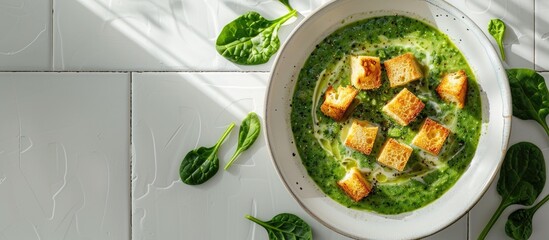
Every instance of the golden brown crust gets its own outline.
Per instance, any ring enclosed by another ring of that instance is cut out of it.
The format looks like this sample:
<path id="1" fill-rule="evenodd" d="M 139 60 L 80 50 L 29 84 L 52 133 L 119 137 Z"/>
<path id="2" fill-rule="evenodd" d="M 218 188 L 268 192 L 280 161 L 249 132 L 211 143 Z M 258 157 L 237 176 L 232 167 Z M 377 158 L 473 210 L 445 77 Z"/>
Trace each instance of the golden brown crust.
<path id="1" fill-rule="evenodd" d="M 366 90 L 379 88 L 381 85 L 381 66 L 379 57 L 365 56 L 351 56 L 351 82 L 354 87 L 358 89 L 362 89 Z"/>
<path id="2" fill-rule="evenodd" d="M 465 105 L 466 96 L 467 90 L 467 84 L 468 80 L 466 72 L 463 70 L 459 70 L 459 71 L 451 73 L 446 74 L 443 78 L 438 86 L 437 85 L 436 91 L 443 100 L 449 102 L 453 102 L 457 104 L 458 108 L 462 109 Z"/>
<path id="3" fill-rule="evenodd" d="M 381 164 L 390 167 L 399 171 L 402 171 L 405 167 L 413 151 L 411 147 L 405 144 L 400 143 L 396 140 L 392 138 L 388 138 L 388 139 L 384 144 L 382 148 L 381 152 L 377 160 Z"/>
<path id="4" fill-rule="evenodd" d="M 438 155 L 444 143 L 450 132 L 450 130 L 433 120 L 428 117 L 424 122 L 419 132 L 412 141 L 412 144 L 434 155 Z"/>
<path id="5" fill-rule="evenodd" d="M 355 167 L 350 169 L 344 177 L 344 178 L 337 182 L 337 183 L 346 194 L 353 199 L 356 203 L 362 199 L 367 196 L 370 192 L 372 187 L 359 170 Z"/>
<path id="6" fill-rule="evenodd" d="M 324 103 L 321 106 L 321 111 L 326 115 L 337 121 L 343 120 L 345 113 L 359 91 L 351 86 L 343 87 L 339 86 L 336 92 L 331 85 L 326 90 Z"/>
<path id="7" fill-rule="evenodd" d="M 396 87 L 404 85 L 412 81 L 418 80 L 423 77 L 422 70 L 415 57 L 412 53 L 405 53 L 405 54 L 398 56 L 388 60 L 384 61 L 384 64 L 391 87 Z"/>
<path id="8" fill-rule="evenodd" d="M 351 127 L 347 136 L 345 140 L 345 145 L 351 148 L 361 152 L 367 155 L 371 153 L 376 137 L 378 131 L 378 127 L 371 125 L 368 121 L 353 120 Z"/>
<path id="9" fill-rule="evenodd" d="M 392 118 L 401 125 L 405 126 L 415 119 L 418 114 L 422 111 L 425 106 L 425 104 L 411 92 L 405 88 L 404 88 L 388 103 L 382 108 L 383 112 Z"/>

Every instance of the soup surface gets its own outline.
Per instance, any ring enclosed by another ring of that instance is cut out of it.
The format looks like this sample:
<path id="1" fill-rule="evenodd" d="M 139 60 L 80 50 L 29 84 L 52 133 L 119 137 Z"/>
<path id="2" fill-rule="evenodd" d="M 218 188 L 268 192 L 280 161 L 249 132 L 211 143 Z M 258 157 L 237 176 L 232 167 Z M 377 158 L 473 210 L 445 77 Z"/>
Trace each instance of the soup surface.
<path id="1" fill-rule="evenodd" d="M 453 186 L 468 166 L 475 152 L 481 131 L 482 111 L 479 88 L 475 78 L 464 57 L 446 35 L 421 21 L 402 16 L 382 16 L 352 23 L 341 28 L 330 35 L 317 45 L 300 71 L 292 101 L 291 123 L 296 145 L 303 163 L 310 176 L 324 193 L 344 206 L 386 214 L 397 214 L 413 210 L 424 206 L 436 199 Z M 424 77 L 401 87 L 390 88 L 385 69 L 382 69 L 382 86 L 374 90 L 361 90 L 354 100 L 358 103 L 346 121 L 337 122 L 321 113 L 320 107 L 324 100 L 324 93 L 329 85 L 336 87 L 349 85 L 351 72 L 350 57 L 358 55 L 377 56 L 383 61 L 408 52 L 412 52 L 422 67 Z M 381 108 L 404 87 L 411 91 L 424 103 L 425 107 L 414 121 L 407 126 L 401 126 L 382 113 Z M 446 126 L 451 132 L 438 156 L 432 155 L 412 145 L 412 140 L 419 130 L 423 121 L 427 116 Z M 444 74 L 464 69 L 468 77 L 468 86 L 465 107 L 461 110 L 453 103 L 444 102 L 437 94 L 435 90 Z M 342 144 L 353 119 L 366 120 L 379 126 L 379 130 L 371 154 L 367 156 Z M 394 138 L 413 147 L 413 152 L 404 170 L 400 172 L 378 164 L 376 160 L 383 144 L 388 137 Z M 340 189 L 337 183 L 351 167 L 358 167 L 366 178 L 373 186 L 372 192 L 361 201 L 355 202 Z"/>

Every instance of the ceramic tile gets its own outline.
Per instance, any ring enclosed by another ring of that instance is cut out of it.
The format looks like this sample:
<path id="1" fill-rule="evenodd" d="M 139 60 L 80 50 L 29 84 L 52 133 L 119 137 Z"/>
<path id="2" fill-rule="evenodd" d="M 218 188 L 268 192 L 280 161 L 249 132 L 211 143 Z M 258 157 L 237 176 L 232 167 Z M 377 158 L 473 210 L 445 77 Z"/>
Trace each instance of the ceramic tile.
<path id="1" fill-rule="evenodd" d="M 107 239 L 118 240 L 129 239 L 129 192 L 130 188 L 129 169 L 129 74 L 43 73 L 0 73 L 0 111 L 3 116 L 0 121 L 0 204 L 0 239 Z"/>
<path id="2" fill-rule="evenodd" d="M 536 144 L 542 151 L 545 157 L 546 165 L 549 165 L 549 143 L 548 138 L 541 126 L 532 120 L 523 120 L 513 117 L 511 134 L 509 146 L 519 142 L 526 141 Z M 488 190 L 479 202 L 475 206 L 470 213 L 470 233 L 472 238 L 476 239 L 500 203 L 501 199 L 496 190 L 496 187 L 499 176 L 499 174 L 494 180 Z M 538 211 L 534 219 L 533 234 L 530 239 L 545 239 L 549 234 L 549 229 L 541 226 L 549 220 L 549 208 L 546 206 Z M 512 205 L 505 210 L 492 229 L 486 239 L 506 239 L 509 238 L 505 235 L 504 226 L 508 216 L 515 210 L 521 208 L 519 205 Z M 538 200 L 549 194 L 549 187 L 546 185 Z M 547 83 L 549 82 L 549 73 L 542 73 Z"/>
<path id="3" fill-rule="evenodd" d="M 0 5 L 0 70 L 16 71 L 41 70 L 52 70 L 51 66 L 52 58 L 51 24 L 51 10 L 52 8 L 50 0 L 1 0 Z"/>
<path id="4" fill-rule="evenodd" d="M 54 19 L 55 32 L 54 37 L 54 70 L 205 70 L 210 71 L 269 70 L 272 62 L 258 66 L 249 67 L 236 65 L 224 59 L 215 51 L 215 41 L 223 26 L 245 12 L 253 10 L 262 13 L 266 18 L 273 19 L 283 15 L 288 11 L 278 1 L 264 0 L 260 1 L 250 0 L 222 0 L 218 1 L 202 0 L 189 1 L 181 0 L 140 1 L 122 0 L 118 1 L 102 0 L 59 0 L 54 3 L 55 14 Z M 328 0 L 311 0 L 307 1 L 296 1 L 295 6 L 302 15 L 306 15 Z M 280 34 L 281 41 L 284 41 L 298 21 L 294 21 L 281 29 Z"/>
<path id="5" fill-rule="evenodd" d="M 476 23 L 483 31 L 490 40 L 494 48 L 499 52 L 499 49 L 495 41 L 488 33 L 487 28 L 489 21 L 494 18 L 498 18 L 503 20 L 507 27 L 506 33 L 504 37 L 504 46 L 507 59 L 505 62 L 508 67 L 517 68 L 519 67 L 534 68 L 534 0 L 458 0 L 456 1 L 447 1 L 462 11 Z"/>
<path id="6" fill-rule="evenodd" d="M 468 231 L 467 229 L 468 227 L 468 215 L 466 214 L 460 219 L 454 223 L 443 230 L 429 237 L 425 238 L 425 240 L 466 240 Z"/>
<path id="7" fill-rule="evenodd" d="M 549 14 L 547 14 L 549 11 L 549 1 L 535 1 L 535 55 L 536 71 L 549 71 Z"/>

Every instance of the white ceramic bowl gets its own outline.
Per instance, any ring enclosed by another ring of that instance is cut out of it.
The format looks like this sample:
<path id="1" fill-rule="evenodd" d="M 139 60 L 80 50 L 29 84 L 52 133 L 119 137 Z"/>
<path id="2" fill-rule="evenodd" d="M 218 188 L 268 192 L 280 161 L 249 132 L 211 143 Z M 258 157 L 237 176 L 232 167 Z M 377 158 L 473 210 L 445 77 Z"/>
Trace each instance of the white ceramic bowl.
<path id="1" fill-rule="evenodd" d="M 431 0 L 337 0 L 326 5 L 301 22 L 282 48 L 273 67 L 266 98 L 265 127 L 267 141 L 274 164 L 286 187 L 308 213 L 326 226 L 342 234 L 355 238 L 388 239 L 414 239 L 435 233 L 457 220 L 477 202 L 489 186 L 496 174 L 506 151 L 510 131 L 511 111 L 510 93 L 505 72 L 497 54 L 487 38 L 477 26 L 463 13 L 444 1 Z M 379 16 L 396 14 L 407 16 L 424 21 L 448 35 L 465 56 L 481 87 L 482 110 L 483 120 L 480 140 L 475 155 L 468 168 L 454 186 L 438 199 L 424 207 L 413 211 L 397 215 L 382 215 L 377 213 L 346 208 L 325 195 L 308 175 L 299 157 L 293 138 L 290 121 L 291 103 L 296 81 L 302 66 L 317 44 L 334 31 L 353 21 Z"/>

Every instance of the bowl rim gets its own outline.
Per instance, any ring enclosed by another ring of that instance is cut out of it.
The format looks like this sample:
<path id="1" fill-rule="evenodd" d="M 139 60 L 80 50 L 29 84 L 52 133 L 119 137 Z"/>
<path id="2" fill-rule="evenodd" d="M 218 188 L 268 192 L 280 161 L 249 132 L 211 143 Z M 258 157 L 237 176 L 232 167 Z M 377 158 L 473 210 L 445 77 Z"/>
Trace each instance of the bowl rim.
<path id="1" fill-rule="evenodd" d="M 491 173 L 488 181 L 483 184 L 481 194 L 477 195 L 470 206 L 458 217 L 441 228 L 422 237 L 430 236 L 442 231 L 459 220 L 465 215 L 480 201 L 495 179 L 499 172 L 508 147 L 511 130 L 512 118 L 512 109 L 510 88 L 507 79 L 503 65 L 494 47 L 487 36 L 473 20 L 462 11 L 450 3 L 445 1 L 429 0 L 417 0 L 415 1 L 425 2 L 440 8 L 451 11 L 463 16 L 461 20 L 469 24 L 472 31 L 483 37 L 479 40 L 486 46 L 490 46 L 487 52 L 489 57 L 500 60 L 492 63 L 499 70 L 499 74 L 504 73 L 498 81 L 502 97 L 503 119 L 503 125 L 502 154 L 495 168 Z M 275 168 L 280 180 L 286 189 L 296 201 L 304 211 L 327 228 L 344 236 L 360 239 L 365 238 L 362 236 L 357 236 L 343 231 L 331 225 L 323 220 L 304 204 L 283 178 L 281 174 L 281 170 L 275 159 L 272 148 L 272 144 L 269 140 L 268 128 L 266 123 L 269 115 L 269 110 L 268 108 L 270 95 L 272 91 L 275 71 L 282 56 L 281 54 L 294 37 L 296 32 L 305 24 L 321 11 L 339 2 L 350 1 L 353 0 L 331 0 L 310 13 L 293 28 L 288 37 L 282 45 L 274 60 L 274 62 L 269 71 L 269 78 L 264 100 L 264 110 L 265 124 L 263 124 L 264 138 L 266 142 L 268 152 L 271 158 L 271 162 Z"/>

